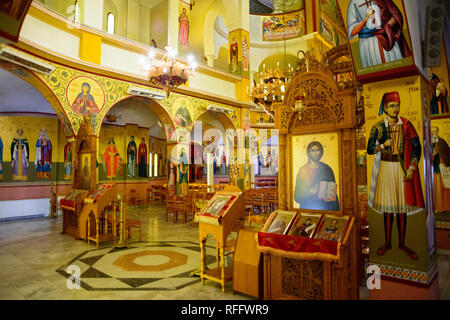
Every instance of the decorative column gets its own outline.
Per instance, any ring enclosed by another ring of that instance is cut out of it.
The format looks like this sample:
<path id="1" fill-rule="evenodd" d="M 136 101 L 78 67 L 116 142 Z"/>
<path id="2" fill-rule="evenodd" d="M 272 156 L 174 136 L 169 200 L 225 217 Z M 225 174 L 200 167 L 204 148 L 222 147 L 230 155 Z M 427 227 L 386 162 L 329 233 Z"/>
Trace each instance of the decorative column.
<path id="1" fill-rule="evenodd" d="M 128 0 L 127 5 L 127 29 L 126 33 L 128 39 L 136 41 L 139 41 L 140 25 L 140 1 L 136 0 Z"/>
<path id="2" fill-rule="evenodd" d="M 432 197 L 431 144 L 430 122 L 428 113 L 429 97 L 429 88 L 427 83 L 420 75 L 392 80 L 376 82 L 364 85 L 366 124 L 367 152 L 368 202 L 370 262 L 378 267 L 382 276 L 381 287 L 370 291 L 371 299 L 435 299 L 439 298 L 436 256 L 433 205 Z"/>
<path id="3" fill-rule="evenodd" d="M 250 28 L 249 17 L 249 1 L 239 1 L 235 0 L 230 2 L 230 8 L 235 7 L 234 12 L 230 10 L 230 12 L 233 12 L 233 16 L 230 20 L 230 24 L 227 26 L 230 31 L 228 36 L 229 46 L 229 69 L 231 73 L 242 76 L 242 80 L 236 85 L 236 96 L 238 100 L 246 101 L 250 100 L 247 94 L 247 90 L 250 86 L 250 64 L 249 60 L 250 54 L 250 41 L 249 32 Z"/>
<path id="4" fill-rule="evenodd" d="M 79 0 L 79 12 L 81 17 L 80 21 L 81 23 L 98 30 L 102 30 L 103 24 L 103 0 Z M 91 33 L 84 31 L 83 30 L 80 38 L 79 55 L 82 60 L 98 64 L 102 63 L 101 62 L 101 37 Z"/>
<path id="5" fill-rule="evenodd" d="M 179 12 L 180 0 L 168 0 L 168 35 L 167 44 L 177 52 L 178 52 L 179 48 L 178 46 L 178 42 L 179 22 L 178 24 Z"/>
<path id="6" fill-rule="evenodd" d="M 432 153 L 429 106 L 430 87 L 427 78 L 427 71 L 422 63 L 422 45 L 418 1 L 390 0 L 389 10 L 382 10 L 382 15 L 374 13 L 374 18 L 378 19 L 381 32 L 371 37 L 364 33 L 374 20 L 364 18 L 373 2 L 361 0 L 337 0 L 347 34 L 356 79 L 363 84 L 364 100 L 367 170 L 369 241 L 369 261 L 372 270 L 381 275 L 380 285 L 370 287 L 370 299 L 439 299 L 435 241 L 432 175 L 431 165 Z M 365 47 L 369 42 L 375 46 L 369 51 Z M 424 3 L 420 8 L 425 13 L 428 4 Z M 392 39 L 392 43 L 388 45 L 381 39 Z"/>
<path id="7" fill-rule="evenodd" d="M 236 89 L 236 95 L 239 100 L 248 100 L 247 89 L 250 85 L 250 73 L 249 52 L 250 48 L 249 37 L 249 32 L 243 29 L 237 29 L 229 32 L 229 71 L 234 74 L 242 76 L 242 80 L 237 84 Z"/>
<path id="8" fill-rule="evenodd" d="M 103 0 L 78 0 L 81 18 L 80 22 L 85 25 L 89 26 L 98 30 L 102 30 L 103 26 Z"/>
<path id="9" fill-rule="evenodd" d="M 287 177 L 286 172 L 288 169 L 286 165 L 286 161 L 287 161 L 285 152 L 279 152 L 279 159 L 278 182 L 279 180 L 278 186 L 279 210 L 288 210 L 288 205 L 286 195 L 286 183 L 280 183 L 286 181 Z M 286 150 L 287 142 L 287 135 L 279 133 L 279 150 Z"/>

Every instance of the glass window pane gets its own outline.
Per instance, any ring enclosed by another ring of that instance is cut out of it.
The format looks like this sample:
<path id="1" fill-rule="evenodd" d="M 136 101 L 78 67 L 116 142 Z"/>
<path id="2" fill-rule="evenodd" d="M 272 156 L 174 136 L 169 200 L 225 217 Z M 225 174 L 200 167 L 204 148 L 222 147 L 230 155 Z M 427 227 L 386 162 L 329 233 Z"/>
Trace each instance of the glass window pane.
<path id="1" fill-rule="evenodd" d="M 107 16 L 107 32 L 111 34 L 114 34 L 115 32 L 115 19 L 114 14 L 110 13 Z"/>
<path id="2" fill-rule="evenodd" d="M 156 152 L 154 155 L 154 176 L 157 177 L 158 175 L 158 156 Z"/>
<path id="3" fill-rule="evenodd" d="M 153 158 L 152 160 L 153 156 L 152 153 L 149 153 L 149 177 L 152 177 L 153 169 L 152 171 L 153 165 L 152 167 L 153 160 L 152 162 Z"/>

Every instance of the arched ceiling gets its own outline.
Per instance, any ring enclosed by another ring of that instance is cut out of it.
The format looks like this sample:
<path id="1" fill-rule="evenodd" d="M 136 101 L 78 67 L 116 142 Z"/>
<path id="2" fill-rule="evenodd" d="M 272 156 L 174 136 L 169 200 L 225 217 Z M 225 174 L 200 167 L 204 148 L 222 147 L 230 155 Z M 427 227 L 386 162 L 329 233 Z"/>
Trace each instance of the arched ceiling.
<path id="1" fill-rule="evenodd" d="M 154 101 L 150 99 L 144 99 L 137 97 L 133 97 L 121 101 L 111 108 L 107 115 L 112 114 L 120 117 L 114 122 L 109 122 L 106 116 L 103 123 L 108 124 L 122 125 L 131 124 L 135 124 L 141 127 L 149 128 L 149 135 L 161 139 L 166 139 L 165 131 L 159 118 L 154 111 L 157 107 Z"/>
<path id="2" fill-rule="evenodd" d="M 304 7 L 304 0 L 248 0 L 250 1 L 249 5 L 250 13 L 255 14 L 267 14 L 287 12 L 303 9 Z"/>
<path id="3" fill-rule="evenodd" d="M 0 68 L 0 112 L 35 112 L 56 114 L 53 108 L 40 92 L 31 85 L 19 77 L 5 70 Z"/>

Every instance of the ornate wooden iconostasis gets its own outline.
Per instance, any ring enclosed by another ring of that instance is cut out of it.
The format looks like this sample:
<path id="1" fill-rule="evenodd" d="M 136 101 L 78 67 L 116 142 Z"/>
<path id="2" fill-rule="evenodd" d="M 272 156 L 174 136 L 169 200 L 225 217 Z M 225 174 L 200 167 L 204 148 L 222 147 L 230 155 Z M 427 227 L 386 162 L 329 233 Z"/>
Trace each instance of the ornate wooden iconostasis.
<path id="1" fill-rule="evenodd" d="M 333 71 L 334 60 L 347 54 L 346 47 L 339 47 L 325 55 L 325 63 L 318 62 L 311 51 L 305 54 L 305 58 L 299 61 L 299 68 L 291 80 L 283 103 L 273 105 L 276 128 L 279 132 L 279 211 L 278 215 L 297 211 L 299 215 L 318 214 L 323 222 L 326 218 L 337 219 L 344 218 L 348 223 L 341 239 L 337 241 L 319 240 L 324 238 L 294 237 L 285 233 L 277 234 L 266 231 L 276 217 L 272 215 L 258 236 L 258 249 L 264 253 L 264 299 L 358 299 L 358 279 L 359 251 L 357 235 L 356 144 L 356 88 L 351 76 L 339 83 L 335 81 L 336 75 Z M 333 245 L 336 251 L 321 250 L 329 245 Z M 276 248 L 271 245 L 275 242 L 279 244 Z M 340 66 L 347 69 L 347 63 Z M 315 246 L 320 249 L 310 251 Z"/>
<path id="2" fill-rule="evenodd" d="M 96 157 L 97 149 L 97 139 L 94 133 L 88 117 L 84 117 L 83 123 L 80 127 L 75 143 L 75 147 L 73 151 L 73 168 L 72 189 L 64 198 L 60 200 L 60 205 L 63 210 L 63 232 L 72 236 L 77 239 L 91 240 L 97 243 L 97 247 L 101 240 L 108 238 L 114 238 L 116 234 L 115 229 L 115 211 L 118 203 L 117 190 L 117 185 L 113 182 L 97 187 L 97 161 Z M 109 219 L 108 214 L 108 207 L 113 208 L 114 212 Z"/>
<path id="3" fill-rule="evenodd" d="M 72 188 L 77 189 L 87 190 L 91 193 L 95 191 L 97 183 L 96 155 L 97 147 L 97 140 L 92 128 L 85 117 L 83 124 L 79 129 L 73 152 L 73 165 Z"/>

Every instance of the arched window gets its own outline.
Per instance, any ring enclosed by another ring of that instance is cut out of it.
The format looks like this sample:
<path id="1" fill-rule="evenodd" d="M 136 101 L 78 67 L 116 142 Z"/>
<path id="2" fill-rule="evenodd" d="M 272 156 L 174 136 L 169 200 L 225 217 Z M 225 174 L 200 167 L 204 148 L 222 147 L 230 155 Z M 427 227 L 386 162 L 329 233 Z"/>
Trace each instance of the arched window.
<path id="1" fill-rule="evenodd" d="M 108 13 L 107 18 L 107 33 L 114 34 L 115 32 L 115 17 L 113 13 Z"/>
<path id="2" fill-rule="evenodd" d="M 74 8 L 75 6 L 74 11 L 75 11 L 74 14 L 74 21 L 79 23 L 80 22 L 79 19 L 79 5 L 78 1 L 75 1 Z"/>
<path id="3" fill-rule="evenodd" d="M 154 155 L 154 176 L 157 177 L 158 177 L 158 155 L 156 152 Z"/>
<path id="4" fill-rule="evenodd" d="M 153 175 L 153 168 L 152 163 L 153 163 L 152 159 L 153 161 L 153 156 L 151 152 L 149 154 L 149 177 L 152 177 Z"/>

